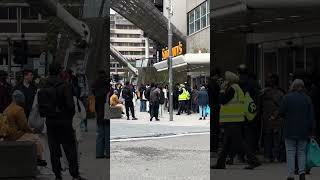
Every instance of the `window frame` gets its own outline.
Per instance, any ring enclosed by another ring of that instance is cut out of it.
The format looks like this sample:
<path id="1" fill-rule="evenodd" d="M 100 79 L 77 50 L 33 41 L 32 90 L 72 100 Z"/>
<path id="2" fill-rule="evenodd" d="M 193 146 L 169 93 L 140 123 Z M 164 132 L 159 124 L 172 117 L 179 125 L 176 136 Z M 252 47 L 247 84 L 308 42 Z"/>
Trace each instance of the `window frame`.
<path id="1" fill-rule="evenodd" d="M 206 28 L 210 26 L 210 12 L 208 0 L 202 3 L 187 13 L 187 30 L 188 36 L 189 36 L 201 31 Z M 199 11 L 200 15 L 200 17 L 196 17 L 197 13 L 195 12 Z M 205 12 L 203 12 L 204 10 L 204 5 L 205 7 Z M 198 23 L 200 23 L 199 27 L 198 28 Z M 206 19 L 203 21 L 204 17 Z M 193 14 L 193 19 L 192 17 Z M 204 23 L 205 21 L 205 25 Z"/>

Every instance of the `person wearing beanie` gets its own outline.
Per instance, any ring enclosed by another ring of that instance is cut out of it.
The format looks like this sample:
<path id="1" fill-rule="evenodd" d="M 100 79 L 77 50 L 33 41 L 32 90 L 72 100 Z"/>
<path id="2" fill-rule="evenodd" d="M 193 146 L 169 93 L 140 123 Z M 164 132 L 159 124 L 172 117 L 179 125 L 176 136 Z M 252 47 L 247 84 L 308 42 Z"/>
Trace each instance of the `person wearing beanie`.
<path id="1" fill-rule="evenodd" d="M 306 93 L 305 86 L 303 80 L 299 79 L 295 79 L 292 83 L 290 88 L 290 92 L 283 98 L 282 104 L 280 108 L 280 115 L 283 119 L 283 134 L 285 141 L 287 162 L 288 172 L 288 176 L 287 180 L 294 180 L 295 166 L 295 159 L 297 154 L 298 166 L 298 173 L 300 177 L 300 180 L 305 180 L 306 168 L 306 162 L 307 146 L 309 138 L 313 135 L 314 110 L 312 100 Z"/>
<path id="2" fill-rule="evenodd" d="M 5 138 L 5 140 L 10 141 L 30 141 L 36 144 L 37 150 L 37 162 L 39 166 L 46 166 L 47 164 L 45 160 L 43 160 L 43 147 L 41 143 L 41 141 L 38 135 L 34 134 L 33 135 L 33 131 L 30 127 L 27 122 L 27 118 L 25 114 L 24 109 L 23 107 L 25 102 L 25 98 L 24 94 L 20 91 L 19 90 L 15 90 L 12 95 L 12 101 L 10 105 L 5 109 L 4 114 L 7 118 L 9 129 L 10 130 L 8 134 Z"/>

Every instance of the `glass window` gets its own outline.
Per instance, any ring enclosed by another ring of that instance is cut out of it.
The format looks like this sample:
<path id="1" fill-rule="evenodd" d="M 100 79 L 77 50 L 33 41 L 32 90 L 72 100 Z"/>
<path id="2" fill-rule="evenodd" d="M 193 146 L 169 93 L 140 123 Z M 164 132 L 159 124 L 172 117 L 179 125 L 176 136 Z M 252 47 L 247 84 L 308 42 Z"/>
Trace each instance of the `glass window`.
<path id="1" fill-rule="evenodd" d="M 201 6 L 201 15 L 203 16 L 207 14 L 207 3 L 203 3 Z"/>
<path id="2" fill-rule="evenodd" d="M 200 7 L 198 7 L 197 9 L 196 7 L 195 14 L 196 15 L 195 18 L 198 19 L 200 18 Z"/>
<path id="3" fill-rule="evenodd" d="M 199 31 L 201 29 L 200 24 L 200 19 L 198 19 L 195 23 L 195 31 Z"/>
<path id="4" fill-rule="evenodd" d="M 8 12 L 10 10 L 6 7 L 0 7 L 0 19 L 8 19 Z"/>
<path id="5" fill-rule="evenodd" d="M 209 24 L 209 4 L 206 0 L 205 2 L 200 5 L 188 13 L 188 34 L 191 34 L 199 31 L 202 29 L 206 28 Z"/>
<path id="6" fill-rule="evenodd" d="M 203 16 L 201 19 L 201 28 L 205 28 L 207 25 L 207 16 Z"/>

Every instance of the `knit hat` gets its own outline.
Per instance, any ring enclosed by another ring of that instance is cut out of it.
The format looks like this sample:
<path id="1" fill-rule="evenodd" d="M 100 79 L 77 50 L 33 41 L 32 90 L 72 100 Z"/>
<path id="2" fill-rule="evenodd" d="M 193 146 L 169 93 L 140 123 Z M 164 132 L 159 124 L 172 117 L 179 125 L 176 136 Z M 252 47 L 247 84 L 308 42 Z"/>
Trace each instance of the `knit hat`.
<path id="1" fill-rule="evenodd" d="M 15 90 L 12 95 L 12 100 L 18 103 L 25 103 L 25 97 L 23 93 L 19 90 Z"/>
<path id="2" fill-rule="evenodd" d="M 226 80 L 233 84 L 234 83 L 238 83 L 239 82 L 239 78 L 235 73 L 228 71 L 226 71 L 225 74 L 225 80 Z"/>

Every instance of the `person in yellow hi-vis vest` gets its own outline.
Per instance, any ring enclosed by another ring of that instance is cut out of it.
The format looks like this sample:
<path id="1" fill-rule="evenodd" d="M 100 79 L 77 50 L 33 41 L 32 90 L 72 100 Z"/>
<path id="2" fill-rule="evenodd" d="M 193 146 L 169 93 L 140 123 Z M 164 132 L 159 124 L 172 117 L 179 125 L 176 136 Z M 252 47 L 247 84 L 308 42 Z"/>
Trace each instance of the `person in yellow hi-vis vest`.
<path id="1" fill-rule="evenodd" d="M 186 89 L 184 84 L 181 84 L 180 86 L 178 99 L 179 103 L 179 107 L 177 115 L 180 115 L 181 113 L 182 112 L 186 110 L 187 110 L 188 101 L 190 100 L 190 94 Z"/>
<path id="2" fill-rule="evenodd" d="M 225 81 L 222 86 L 221 90 L 220 99 L 221 108 L 220 109 L 220 122 L 224 131 L 224 138 L 222 150 L 219 155 L 216 165 L 211 167 L 213 169 L 226 169 L 226 159 L 227 155 L 237 153 L 241 153 L 245 154 L 248 159 L 248 166 L 244 169 L 253 169 L 261 165 L 261 164 L 255 156 L 250 150 L 247 145 L 242 136 L 242 127 L 245 120 L 245 107 L 244 102 L 245 98 L 244 94 L 242 90 L 238 84 L 240 78 L 235 74 L 231 72 L 227 71 L 225 74 Z"/>

